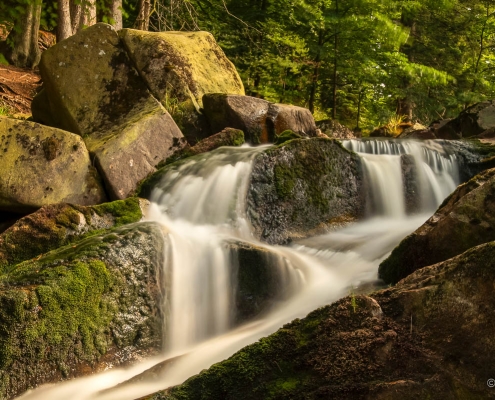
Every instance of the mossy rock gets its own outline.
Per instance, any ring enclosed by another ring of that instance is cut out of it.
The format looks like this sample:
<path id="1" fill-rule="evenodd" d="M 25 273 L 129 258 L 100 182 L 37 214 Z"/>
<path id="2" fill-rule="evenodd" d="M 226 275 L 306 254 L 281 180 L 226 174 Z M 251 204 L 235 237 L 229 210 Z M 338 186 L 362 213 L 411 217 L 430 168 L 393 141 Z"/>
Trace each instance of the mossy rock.
<path id="1" fill-rule="evenodd" d="M 22 213 L 31 212 L 45 205 L 63 202 L 67 202 L 83 205 L 92 205 L 106 201 L 106 195 L 99 175 L 92 165 L 88 151 L 82 139 L 77 135 L 67 132 L 28 121 L 24 121 L 0 116 L 0 164 L 2 171 L 0 175 L 0 210 Z"/>
<path id="2" fill-rule="evenodd" d="M 47 206 L 19 220 L 0 235 L 0 272 L 9 265 L 14 265 L 26 260 L 37 257 L 52 250 L 78 240 L 82 237 L 96 234 L 108 229 L 131 223 L 139 222 L 143 218 L 148 202 L 142 199 L 134 198 L 88 207 L 79 206 L 65 203 Z"/>
<path id="3" fill-rule="evenodd" d="M 285 243 L 293 238 L 305 237 L 322 231 L 336 223 L 355 220 L 363 216 L 365 204 L 362 170 L 359 157 L 355 154 L 345 149 L 338 141 L 324 138 L 312 138 L 291 140 L 279 146 L 266 150 L 255 158 L 249 188 L 247 214 L 251 221 L 256 235 L 262 240 L 274 244 Z"/>
<path id="4" fill-rule="evenodd" d="M 417 271 L 394 287 L 367 296 L 353 295 L 310 313 L 306 318 L 289 323 L 273 334 L 242 349 L 228 359 L 212 366 L 180 385 L 146 397 L 141 400 L 155 400 L 264 399 L 271 400 L 294 399 L 449 399 L 493 399 L 493 390 L 485 384 L 495 373 L 495 367 L 491 360 L 495 347 L 493 338 L 495 297 L 492 292 L 495 278 L 495 242 L 475 248 L 451 260 Z"/>
<path id="5" fill-rule="evenodd" d="M 387 283 L 396 283 L 418 269 L 427 266 L 443 261 L 462 253 L 472 247 L 495 240 L 495 169 L 490 169 L 473 178 L 468 182 L 459 186 L 443 203 L 433 216 L 414 232 L 403 240 L 392 252 L 390 256 L 379 265 L 379 276 Z"/>
<path id="6" fill-rule="evenodd" d="M 203 106 L 202 99 L 204 94 L 211 93 L 244 94 L 244 88 L 241 80 L 234 66 L 228 59 L 211 34 L 207 32 L 150 32 L 128 29 L 122 29 L 119 34 L 139 72 L 156 98 L 163 102 L 167 97 L 181 102 L 191 99 L 198 109 Z"/>
<path id="7" fill-rule="evenodd" d="M 284 143 L 290 140 L 297 139 L 302 139 L 301 135 L 300 135 L 296 133 L 291 130 L 286 130 L 276 136 L 275 145 L 279 145 Z"/>
<path id="8" fill-rule="evenodd" d="M 44 108 L 32 114 L 40 115 L 55 126 L 78 134 L 82 136 L 104 181 L 110 199 L 124 199 L 134 191 L 138 182 L 154 171 L 156 165 L 184 146 L 186 142 L 180 130 L 167 111 L 152 95 L 134 67 L 114 28 L 108 24 L 99 23 L 81 31 L 44 52 L 40 64 L 40 70 L 44 85 L 44 96 L 48 101 L 51 119 L 43 116 L 48 113 Z M 42 99 L 33 105 L 40 103 Z"/>
<path id="9" fill-rule="evenodd" d="M 147 355 L 155 354 L 161 347 L 160 291 L 156 281 L 163 244 L 161 227 L 151 223 L 142 223 L 114 229 L 100 236 L 94 236 L 50 252 L 38 259 L 27 261 L 5 269 L 0 277 L 0 398 L 11 398 L 39 385 L 90 374 L 114 366 L 125 364 Z"/>

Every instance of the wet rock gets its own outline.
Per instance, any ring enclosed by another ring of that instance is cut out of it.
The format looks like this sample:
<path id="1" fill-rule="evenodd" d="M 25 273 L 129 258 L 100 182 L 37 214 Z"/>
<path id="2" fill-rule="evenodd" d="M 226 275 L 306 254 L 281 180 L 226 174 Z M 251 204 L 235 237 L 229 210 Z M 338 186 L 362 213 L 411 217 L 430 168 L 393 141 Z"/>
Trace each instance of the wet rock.
<path id="1" fill-rule="evenodd" d="M 419 182 L 417 182 L 417 177 L 416 164 L 414 160 L 414 156 L 409 154 L 401 154 L 401 160 L 402 176 L 404 184 L 404 196 L 406 209 L 406 213 L 411 214 L 419 211 L 421 204 L 420 205 L 421 200 L 419 194 Z"/>
<path id="2" fill-rule="evenodd" d="M 418 123 L 414 123 L 413 125 L 409 127 L 402 131 L 402 133 L 396 138 L 405 139 L 405 138 L 412 139 L 436 139 L 434 132 L 430 129 L 423 125 Z"/>
<path id="3" fill-rule="evenodd" d="M 485 384 L 495 373 L 495 367 L 491 361 L 494 348 L 492 311 L 495 306 L 493 287 L 495 279 L 495 243 L 489 243 L 473 249 L 451 260 L 417 271 L 394 287 L 366 296 L 350 296 L 313 312 L 303 319 L 291 322 L 273 334 L 241 350 L 228 359 L 216 364 L 178 386 L 146 397 L 147 400 L 236 399 L 284 398 L 303 399 L 329 398 L 334 399 L 402 399 L 433 398 L 454 400 L 461 398 L 489 399 L 495 397 L 493 390 Z"/>
<path id="4" fill-rule="evenodd" d="M 243 130 L 247 142 L 255 144 L 271 142 L 274 138 L 269 136 L 268 128 L 266 122 L 268 110 L 270 103 L 265 100 L 248 96 L 217 94 L 206 94 L 203 99 L 204 112 L 210 124 L 212 131 L 220 131 L 227 127 Z"/>
<path id="5" fill-rule="evenodd" d="M 495 169 L 490 169 L 459 186 L 453 194 L 447 198 L 434 215 L 412 234 L 407 237 L 394 249 L 389 257 L 380 264 L 379 275 L 386 283 L 395 283 L 420 268 L 446 260 L 459 254 L 477 245 L 495 240 Z"/>
<path id="6" fill-rule="evenodd" d="M 255 235 L 262 240 L 272 244 L 286 243 L 292 238 L 305 237 L 323 231 L 334 224 L 355 220 L 363 215 L 365 203 L 362 174 L 359 156 L 345 149 L 337 140 L 319 138 L 292 140 L 280 146 L 268 149 L 255 158 L 253 166 L 247 202 L 247 214 L 253 226 Z"/>
<path id="7" fill-rule="evenodd" d="M 161 228 L 153 223 L 142 223 L 114 229 L 107 233 L 85 239 L 49 253 L 38 259 L 24 262 L 2 273 L 0 279 L 0 397 L 8 399 L 16 396 L 28 389 L 43 384 L 67 379 L 102 371 L 112 366 L 124 365 L 141 357 L 155 354 L 161 347 L 161 327 L 159 307 L 160 290 L 157 284 L 157 262 L 161 256 L 163 239 Z"/>
<path id="8" fill-rule="evenodd" d="M 319 129 L 330 138 L 343 139 L 354 139 L 362 136 L 354 132 L 350 129 L 335 120 L 328 119 L 328 120 L 317 121 L 316 124 Z"/>
<path id="9" fill-rule="evenodd" d="M 277 302 L 282 301 L 292 294 L 292 290 L 297 289 L 299 283 L 298 279 L 299 275 L 287 265 L 286 259 L 281 255 L 264 248 L 246 242 L 236 241 L 227 244 L 230 249 L 232 258 L 234 262 L 235 289 L 235 309 L 234 324 L 238 324 L 252 319 L 267 311 Z"/>
<path id="10" fill-rule="evenodd" d="M 100 23 L 86 29 L 45 51 L 40 64 L 40 71 L 43 79 L 45 94 L 41 95 L 48 99 L 50 111 L 48 119 L 46 109 L 33 110 L 33 115 L 40 115 L 55 126 L 78 134 L 82 136 L 104 180 L 108 194 L 113 199 L 124 199 L 135 189 L 137 182 L 156 170 L 155 166 L 185 145 L 185 139 L 170 115 L 150 93 L 129 59 L 113 27 Z M 35 101 L 34 106 L 39 105 L 42 101 Z"/>
<path id="11" fill-rule="evenodd" d="M 312 115 L 310 111 L 304 108 L 288 105 L 270 103 L 262 99 L 246 96 L 239 96 L 220 94 L 208 94 L 203 97 L 204 111 L 213 131 L 217 131 L 229 126 L 243 131 L 247 141 L 254 144 L 274 142 L 276 136 L 287 130 L 291 130 L 299 135 L 307 137 L 315 137 L 317 128 Z"/>
<path id="12" fill-rule="evenodd" d="M 97 204 L 105 201 L 106 197 L 100 178 L 97 172 L 92 166 L 88 152 L 82 139 L 77 135 L 57 129 L 44 126 L 33 122 L 0 117 L 0 164 L 2 171 L 0 175 L 0 210 L 9 211 L 24 214 L 35 210 L 45 205 L 62 202 L 67 202 L 83 205 Z"/>
<path id="13" fill-rule="evenodd" d="M 39 257 L 43 254 L 75 241 L 82 237 L 97 233 L 103 230 L 142 220 L 149 203 L 146 199 L 130 198 L 128 199 L 87 207 L 79 206 L 65 203 L 46 206 L 37 211 L 18 220 L 0 235 L 0 270 L 32 258 Z"/>

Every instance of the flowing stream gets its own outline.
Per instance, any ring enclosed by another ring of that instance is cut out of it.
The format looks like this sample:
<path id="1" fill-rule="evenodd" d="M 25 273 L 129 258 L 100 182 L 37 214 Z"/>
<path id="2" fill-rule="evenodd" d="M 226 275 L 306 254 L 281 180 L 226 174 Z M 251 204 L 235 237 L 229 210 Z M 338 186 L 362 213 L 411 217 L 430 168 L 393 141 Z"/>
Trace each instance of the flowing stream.
<path id="1" fill-rule="evenodd" d="M 377 269 L 379 264 L 400 240 L 423 223 L 441 202 L 459 184 L 456 157 L 445 153 L 440 142 L 386 141 L 370 141 L 344 141 L 344 146 L 359 153 L 362 160 L 372 206 L 368 219 L 324 235 L 301 240 L 288 247 L 266 245 L 256 240 L 245 214 L 246 198 L 253 159 L 267 147 L 221 148 L 205 155 L 195 157 L 170 170 L 153 192 L 151 209 L 147 219 L 160 223 L 163 227 L 166 250 L 163 259 L 163 278 L 164 350 L 161 356 L 143 361 L 129 368 L 115 368 L 102 373 L 53 385 L 46 385 L 24 394 L 20 399 L 81 400 L 135 399 L 180 383 L 215 363 L 227 358 L 243 347 L 274 332 L 284 324 L 313 310 L 355 291 L 364 290 L 377 284 Z M 237 288 L 237 267 L 239 262 L 231 243 L 243 243 L 263 248 L 269 252 L 269 261 L 284 289 L 278 300 L 256 320 L 236 325 L 235 297 Z M 415 179 L 421 202 L 418 212 L 408 216 L 404 188 L 403 155 L 412 157 Z M 149 379 L 131 379 L 162 362 L 161 372 Z"/>

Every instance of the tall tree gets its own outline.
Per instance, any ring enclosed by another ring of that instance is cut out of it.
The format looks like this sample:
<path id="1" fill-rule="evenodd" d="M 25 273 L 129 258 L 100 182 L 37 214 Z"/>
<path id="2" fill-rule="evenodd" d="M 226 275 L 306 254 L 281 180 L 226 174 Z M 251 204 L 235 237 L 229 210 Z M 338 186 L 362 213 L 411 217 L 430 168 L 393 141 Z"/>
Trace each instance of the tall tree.
<path id="1" fill-rule="evenodd" d="M 38 44 L 38 36 L 41 14 L 42 0 L 25 1 L 23 8 L 21 8 L 18 17 L 10 34 L 8 39 L 12 41 L 12 49 L 10 57 L 15 66 L 33 68 L 38 65 L 41 56 Z"/>

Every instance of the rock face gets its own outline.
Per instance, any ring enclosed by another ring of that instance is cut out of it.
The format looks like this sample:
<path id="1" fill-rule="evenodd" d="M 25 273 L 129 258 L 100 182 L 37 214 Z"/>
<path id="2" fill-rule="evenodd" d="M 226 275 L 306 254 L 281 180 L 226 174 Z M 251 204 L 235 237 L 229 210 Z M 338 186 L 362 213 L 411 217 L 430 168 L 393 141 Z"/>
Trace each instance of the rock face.
<path id="1" fill-rule="evenodd" d="M 234 66 L 228 59 L 211 34 L 207 32 L 148 32 L 129 29 L 122 29 L 119 34 L 129 53 L 131 58 L 140 74 L 153 95 L 161 102 L 170 113 L 191 145 L 212 133 L 204 116 L 201 112 L 203 105 L 202 96 L 207 93 L 223 93 L 244 95 L 244 88 L 241 80 Z"/>
<path id="2" fill-rule="evenodd" d="M 306 137 L 315 137 L 317 127 L 311 112 L 306 108 L 276 103 L 278 104 L 270 104 L 267 115 L 267 120 L 266 120 L 269 136 L 277 135 L 287 130 L 291 130 L 294 132 Z"/>
<path id="3" fill-rule="evenodd" d="M 93 373 L 156 352 L 161 346 L 161 328 L 156 266 L 162 251 L 161 227 L 151 223 L 144 223 L 118 228 L 101 236 L 94 236 L 51 252 L 38 259 L 24 262 L 3 272 L 0 277 L 0 397 L 8 399 L 18 395 L 33 386 Z"/>
<path id="4" fill-rule="evenodd" d="M 292 238 L 307 236 L 333 224 L 354 220 L 363 215 L 365 202 L 361 167 L 359 157 L 345 149 L 340 143 L 335 140 L 320 138 L 299 140 L 291 140 L 278 147 L 269 149 L 257 156 L 254 162 L 248 196 L 247 214 L 251 221 L 256 235 L 262 240 L 272 244 L 286 243 Z"/>
<path id="5" fill-rule="evenodd" d="M 181 103 L 188 100 L 194 103 L 197 109 L 202 108 L 203 104 L 202 97 L 208 93 L 222 93 L 244 95 L 244 88 L 241 80 L 234 66 L 228 59 L 211 34 L 207 32 L 150 32 L 128 29 L 124 29 L 118 32 L 140 74 L 155 97 L 163 102 L 169 99 L 175 99 Z"/>
<path id="6" fill-rule="evenodd" d="M 459 186 L 453 194 L 447 198 L 434 215 L 417 230 L 406 238 L 396 247 L 388 258 L 381 263 L 379 270 L 379 276 L 387 283 L 395 283 L 420 268 L 446 260 L 459 254 L 474 246 L 495 240 L 495 169 L 490 169 L 475 177 L 468 182 Z"/>
<path id="7" fill-rule="evenodd" d="M 267 114 L 270 103 L 262 99 L 246 96 L 218 94 L 206 94 L 203 99 L 204 112 L 213 131 L 220 131 L 226 127 L 230 127 L 242 130 L 244 132 L 246 140 L 254 144 L 265 143 L 270 141 L 268 130 L 266 123 Z"/>
<path id="8" fill-rule="evenodd" d="M 0 156 L 0 164 L 2 171 L 0 175 L 0 209 L 21 213 L 31 212 L 44 205 L 61 202 L 70 202 L 75 204 L 86 205 L 98 204 L 107 200 L 99 177 L 96 171 L 92 166 L 88 152 L 83 141 L 79 136 L 53 128 L 30 122 L 0 117 L 0 146 L 2 150 Z"/>
<path id="9" fill-rule="evenodd" d="M 330 138 L 343 139 L 354 139 L 358 137 L 354 132 L 345 126 L 339 123 L 337 120 L 327 120 L 317 121 L 316 124 L 319 129 Z"/>
<path id="10" fill-rule="evenodd" d="M 457 118 L 449 121 L 437 129 L 441 136 L 437 135 L 440 138 L 469 137 L 478 135 L 491 128 L 495 128 L 495 100 L 491 100 L 478 103 L 461 112 Z"/>
<path id="11" fill-rule="evenodd" d="M 236 324 L 242 323 L 254 318 L 263 312 L 266 312 L 274 302 L 283 300 L 298 287 L 297 274 L 291 275 L 287 268 L 283 256 L 269 251 L 268 249 L 243 242 L 238 241 L 236 242 L 228 243 L 232 256 L 236 270 L 234 274 L 236 278 L 235 303 L 235 308 L 236 312 L 234 322 Z"/>
<path id="12" fill-rule="evenodd" d="M 79 206 L 65 203 L 46 206 L 35 212 L 19 220 L 0 235 L 0 271 L 10 265 L 15 265 L 23 261 L 36 257 L 88 235 L 93 234 L 98 231 L 140 221 L 144 217 L 144 213 L 149 203 L 146 199 L 130 198 L 129 199 L 88 207 Z"/>
<path id="13" fill-rule="evenodd" d="M 176 161 L 192 156 L 208 152 L 223 146 L 241 146 L 244 142 L 244 134 L 241 130 L 230 128 L 226 128 L 220 132 L 202 140 L 193 146 L 187 146 L 183 149 L 167 159 L 163 165 L 167 165 Z M 162 165 L 158 165 L 159 169 Z"/>
<path id="14" fill-rule="evenodd" d="M 314 119 L 309 110 L 299 107 L 280 104 L 273 104 L 261 99 L 247 96 L 219 94 L 206 94 L 203 99 L 204 111 L 213 131 L 218 131 L 228 127 L 239 129 L 244 132 L 247 141 L 254 144 L 274 142 L 276 136 L 287 130 L 291 130 L 305 137 L 316 137 L 316 126 Z"/>
<path id="15" fill-rule="evenodd" d="M 471 250 L 451 260 L 417 271 L 394 287 L 367 296 L 352 296 L 310 313 L 305 319 L 292 321 L 275 333 L 241 350 L 228 359 L 213 366 L 174 388 L 146 397 L 145 400 L 246 399 L 383 399 L 489 399 L 495 397 L 493 390 L 485 384 L 495 373 L 492 357 L 495 351 L 493 311 L 495 304 L 493 285 L 495 278 L 495 243 L 489 243 Z"/>
<path id="16" fill-rule="evenodd" d="M 82 135 L 85 141 L 87 148 L 94 157 L 98 168 L 104 180 L 108 193 L 112 199 L 121 199 L 127 197 L 135 188 L 137 182 L 155 170 L 157 164 L 185 145 L 185 139 L 177 126 L 163 106 L 151 95 L 137 72 L 133 67 L 113 27 L 100 23 L 86 29 L 45 51 L 40 64 L 40 70 L 44 83 L 44 95 L 49 102 L 51 123 L 57 127 Z M 41 110 L 33 115 L 47 115 L 46 110 Z"/>

